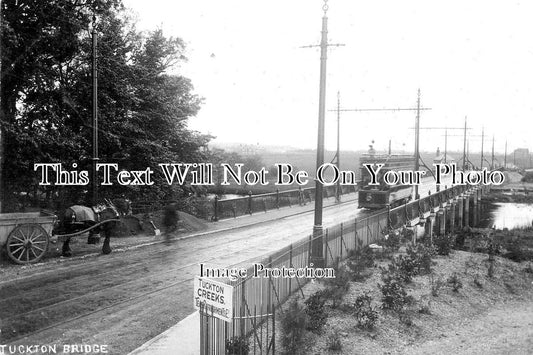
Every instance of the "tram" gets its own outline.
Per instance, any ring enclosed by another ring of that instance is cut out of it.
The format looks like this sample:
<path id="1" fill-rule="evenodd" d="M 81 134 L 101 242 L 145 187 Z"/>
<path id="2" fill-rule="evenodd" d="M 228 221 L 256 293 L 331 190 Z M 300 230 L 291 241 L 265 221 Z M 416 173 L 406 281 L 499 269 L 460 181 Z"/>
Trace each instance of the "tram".
<path id="1" fill-rule="evenodd" d="M 388 171 L 408 171 L 413 169 L 414 165 L 414 156 L 405 154 L 377 154 L 371 147 L 368 153 L 362 155 L 360 158 L 361 180 L 358 195 L 359 208 L 374 209 L 380 209 L 389 207 L 395 207 L 405 203 L 412 199 L 412 185 L 395 185 L 391 186 L 383 182 L 383 175 Z M 371 177 L 370 173 L 364 164 L 384 164 L 378 173 L 379 185 L 370 185 Z"/>

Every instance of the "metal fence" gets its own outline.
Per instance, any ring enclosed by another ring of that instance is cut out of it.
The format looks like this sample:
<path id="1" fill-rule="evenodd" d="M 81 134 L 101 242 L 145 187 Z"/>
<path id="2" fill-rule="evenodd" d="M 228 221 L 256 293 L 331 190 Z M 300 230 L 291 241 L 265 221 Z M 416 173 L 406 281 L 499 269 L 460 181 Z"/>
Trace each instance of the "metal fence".
<path id="1" fill-rule="evenodd" d="M 260 277 L 254 277 L 254 268 L 251 263 L 260 263 L 269 268 L 281 268 L 285 267 L 304 268 L 309 265 L 312 244 L 317 238 L 322 238 L 323 245 L 324 267 L 332 267 L 347 257 L 350 251 L 378 242 L 393 229 L 399 228 L 408 222 L 432 212 L 437 208 L 455 197 L 472 189 L 471 187 L 457 186 L 439 192 L 393 209 L 382 210 L 370 216 L 359 218 L 325 229 L 323 235 L 318 237 L 309 236 L 287 246 L 271 254 L 261 258 L 240 263 L 230 267 L 247 267 L 247 277 L 233 281 L 226 281 L 234 286 L 234 316 L 231 327 L 217 319 L 211 319 L 216 323 L 214 328 L 224 329 L 225 339 L 235 339 L 239 337 L 250 337 L 251 343 L 250 353 L 259 354 L 270 354 L 275 352 L 275 338 L 274 321 L 270 328 L 266 327 L 265 332 L 265 324 L 271 321 L 276 309 L 281 308 L 286 300 L 295 292 L 299 292 L 303 295 L 302 289 L 308 278 Z"/>
<path id="2" fill-rule="evenodd" d="M 315 187 L 308 188 L 289 190 L 263 194 L 253 195 L 251 193 L 247 196 L 224 200 L 219 200 L 216 196 L 213 202 L 212 211 L 209 213 L 214 221 L 222 219 L 233 218 L 245 215 L 249 215 L 260 212 L 265 212 L 269 210 L 301 205 L 312 202 L 315 196 Z M 324 186 L 323 193 L 323 198 L 328 198 L 336 196 L 337 186 Z M 358 186 L 340 186 L 340 195 L 356 192 Z"/>
<path id="3" fill-rule="evenodd" d="M 198 200 L 190 203 L 193 206 L 187 211 L 197 217 L 209 220 L 217 221 L 221 219 L 235 218 L 240 216 L 263 212 L 270 210 L 307 204 L 313 201 L 315 197 L 315 187 L 289 190 L 254 195 L 250 193 L 246 196 L 228 199 L 218 199 L 220 198 Z M 163 208 L 169 204 L 175 204 L 180 201 L 175 200 L 160 200 L 156 201 L 137 201 L 132 204 L 132 208 L 133 214 L 146 213 L 152 213 Z M 325 186 L 323 190 L 323 198 L 332 198 L 336 196 L 337 187 L 333 185 L 331 186 Z M 340 186 L 339 195 L 343 195 L 356 192 L 358 187 L 356 185 L 350 186 Z"/>

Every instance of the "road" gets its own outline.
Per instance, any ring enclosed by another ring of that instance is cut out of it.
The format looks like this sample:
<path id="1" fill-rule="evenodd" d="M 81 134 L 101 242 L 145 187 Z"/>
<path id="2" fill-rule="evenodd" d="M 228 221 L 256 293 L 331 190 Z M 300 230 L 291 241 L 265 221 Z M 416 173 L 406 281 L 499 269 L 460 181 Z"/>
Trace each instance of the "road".
<path id="1" fill-rule="evenodd" d="M 199 273 L 198 263 L 204 263 L 220 266 L 228 266 L 275 251 L 310 234 L 313 223 L 313 211 L 295 215 L 229 231 L 218 232 L 174 242 L 169 245 L 157 244 L 108 255 L 68 261 L 34 271 L 22 270 L 16 280 L 0 281 L 0 344 L 41 344 L 58 345 L 58 352 L 63 344 L 92 344 L 107 345 L 111 354 L 125 354 L 176 323 L 194 311 L 191 292 L 193 276 Z M 327 207 L 324 211 L 323 226 L 328 227 L 354 218 L 365 211 L 357 209 L 357 201 Z M 430 183 L 420 188 L 421 196 L 434 187 Z"/>

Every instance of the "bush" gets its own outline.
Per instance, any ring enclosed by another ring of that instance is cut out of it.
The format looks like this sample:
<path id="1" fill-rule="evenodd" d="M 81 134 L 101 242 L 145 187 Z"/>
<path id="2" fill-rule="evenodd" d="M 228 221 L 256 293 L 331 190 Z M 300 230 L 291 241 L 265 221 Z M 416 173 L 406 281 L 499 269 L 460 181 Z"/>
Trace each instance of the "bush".
<path id="1" fill-rule="evenodd" d="M 352 281 L 363 281 L 371 275 L 370 273 L 363 274 L 363 271 L 368 268 L 374 267 L 375 263 L 375 258 L 373 253 L 371 249 L 367 247 L 352 252 L 350 258 L 346 262 L 346 267 Z"/>
<path id="2" fill-rule="evenodd" d="M 382 277 L 383 284 L 378 284 L 379 289 L 382 293 L 382 309 L 389 309 L 397 311 L 401 311 L 404 307 L 409 301 L 407 294 L 403 285 L 398 278 L 394 275 L 390 275 L 384 274 Z"/>
<path id="3" fill-rule="evenodd" d="M 338 351 L 342 350 L 342 344 L 338 329 L 333 332 L 335 333 L 333 333 L 328 336 L 326 344 L 328 349 L 332 351 Z"/>
<path id="4" fill-rule="evenodd" d="M 454 237 L 451 235 L 438 235 L 434 236 L 433 240 L 434 246 L 435 244 L 437 254 L 446 256 L 450 254 L 452 247 L 455 243 Z"/>
<path id="5" fill-rule="evenodd" d="M 400 322 L 405 325 L 409 327 L 413 325 L 413 322 L 411 316 L 405 312 L 400 312 L 399 317 Z"/>
<path id="6" fill-rule="evenodd" d="M 227 339 L 226 342 L 226 354 L 231 355 L 247 355 L 249 352 L 249 345 L 248 340 L 244 337 L 241 336 L 237 337 L 232 337 L 231 339 Z"/>
<path id="7" fill-rule="evenodd" d="M 436 252 L 434 246 L 430 245 L 425 245 L 421 243 L 417 244 L 416 248 L 409 246 L 406 251 L 409 258 L 415 262 L 416 268 L 416 273 L 421 274 L 422 272 L 427 274 L 431 273 L 432 259 Z"/>
<path id="8" fill-rule="evenodd" d="M 511 243 L 507 247 L 507 252 L 503 256 L 507 258 L 516 262 L 527 261 L 533 260 L 533 251 L 530 250 L 522 246 L 518 239 Z"/>
<path id="9" fill-rule="evenodd" d="M 296 354 L 301 353 L 304 342 L 303 338 L 307 327 L 307 317 L 302 305 L 301 307 L 296 299 L 290 302 L 286 311 L 282 313 L 281 318 L 282 335 L 281 340 L 282 346 L 285 354 Z"/>
<path id="10" fill-rule="evenodd" d="M 416 274 L 416 262 L 409 257 L 406 257 L 402 255 L 398 255 L 400 256 L 393 258 L 391 263 L 385 268 L 381 267 L 382 275 L 388 274 L 392 276 L 402 282 L 409 283 Z"/>
<path id="11" fill-rule="evenodd" d="M 332 301 L 332 308 L 336 308 L 340 305 L 345 294 L 348 292 L 349 288 L 350 275 L 348 271 L 344 268 L 340 268 L 335 271 L 336 278 L 326 279 L 325 284 L 326 282 L 327 287 L 322 293 L 323 297 Z"/>
<path id="12" fill-rule="evenodd" d="M 533 268 L 531 264 L 530 264 L 524 268 L 524 272 L 527 273 L 533 274 Z"/>
<path id="13" fill-rule="evenodd" d="M 403 228 L 400 233 L 400 242 L 403 243 L 408 243 L 412 241 L 414 236 L 414 231 L 410 229 L 406 228 Z"/>
<path id="14" fill-rule="evenodd" d="M 419 310 L 418 308 L 418 313 L 423 314 L 427 314 L 427 315 L 431 314 L 431 303 L 430 301 L 426 301 L 421 304 Z"/>
<path id="15" fill-rule="evenodd" d="M 318 291 L 309 297 L 305 302 L 306 307 L 305 312 L 308 317 L 307 329 L 316 333 L 320 332 L 322 328 L 325 324 L 327 319 L 327 314 L 326 314 L 324 305 L 326 300 L 324 291 Z"/>
<path id="16" fill-rule="evenodd" d="M 430 282 L 431 292 L 432 296 L 437 297 L 440 289 L 442 287 L 443 283 L 442 279 L 440 277 L 436 280 L 435 280 L 433 275 L 430 275 Z"/>
<path id="17" fill-rule="evenodd" d="M 487 269 L 487 274 L 489 278 L 493 278 L 494 277 L 495 269 L 495 260 L 493 255 L 489 255 L 489 260 L 488 258 L 489 263 L 488 270 Z"/>
<path id="18" fill-rule="evenodd" d="M 478 274 L 477 274 L 473 276 L 475 277 L 474 278 L 473 281 L 476 286 L 481 289 L 483 288 L 483 283 L 480 278 Z"/>
<path id="19" fill-rule="evenodd" d="M 449 277 L 447 281 L 450 286 L 451 286 L 453 291 L 456 292 L 458 292 L 461 287 L 462 289 L 463 285 L 460 279 L 457 274 L 458 273 L 454 273 L 453 275 Z"/>
<path id="20" fill-rule="evenodd" d="M 390 232 L 387 237 L 383 239 L 382 244 L 383 244 L 384 252 L 386 256 L 390 256 L 393 253 L 398 251 L 400 246 L 400 241 L 401 237 L 399 233 L 395 232 Z"/>
<path id="21" fill-rule="evenodd" d="M 356 298 L 354 305 L 354 311 L 359 327 L 363 329 L 373 329 L 378 318 L 378 313 L 371 305 L 372 298 L 367 293 Z"/>

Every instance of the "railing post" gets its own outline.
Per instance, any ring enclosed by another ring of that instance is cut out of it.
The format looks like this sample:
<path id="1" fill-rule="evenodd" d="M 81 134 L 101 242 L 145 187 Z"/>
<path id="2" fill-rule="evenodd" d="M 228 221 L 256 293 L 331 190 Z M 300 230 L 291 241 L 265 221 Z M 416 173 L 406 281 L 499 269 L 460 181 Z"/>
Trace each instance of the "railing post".
<path id="1" fill-rule="evenodd" d="M 289 247 L 289 267 L 291 268 L 293 267 L 292 262 L 293 246 L 292 242 Z M 292 292 L 292 285 L 291 280 L 290 276 L 288 281 L 289 283 L 289 296 Z"/>
<path id="2" fill-rule="evenodd" d="M 276 191 L 276 208 L 279 209 L 280 207 L 280 203 L 279 188 L 277 188 Z"/>
<path id="3" fill-rule="evenodd" d="M 391 229 L 391 223 L 390 225 L 391 217 L 391 207 L 389 203 L 387 206 L 387 231 L 389 232 Z"/>
<path id="4" fill-rule="evenodd" d="M 354 252 L 357 252 L 358 239 L 357 224 L 357 218 L 355 218 L 354 221 Z"/>
<path id="5" fill-rule="evenodd" d="M 215 195 L 214 202 L 214 215 L 213 219 L 214 221 L 218 221 L 219 220 L 218 215 L 218 195 Z"/>
<path id="6" fill-rule="evenodd" d="M 343 224 L 341 221 L 340 228 L 340 237 L 341 241 L 340 242 L 340 260 L 342 260 L 342 252 L 344 243 L 343 236 Z"/>
<path id="7" fill-rule="evenodd" d="M 326 229 L 325 232 L 325 249 L 323 254 L 324 256 L 324 267 L 327 267 L 328 253 L 328 229 Z"/>
<path id="8" fill-rule="evenodd" d="M 246 313 L 245 302 L 246 302 L 245 297 L 245 285 L 246 279 L 244 278 L 242 279 L 241 288 L 241 301 L 239 318 L 240 326 L 240 336 L 245 336 L 245 320 L 246 318 L 244 317 Z M 244 309 L 244 314 L 243 312 Z"/>
<path id="9" fill-rule="evenodd" d="M 308 257 L 307 264 L 309 265 L 311 259 L 312 249 L 311 251 L 312 245 L 312 240 L 313 236 L 311 235 L 309 235 L 308 248 Z"/>
<path id="10" fill-rule="evenodd" d="M 252 193 L 250 190 L 248 193 L 248 214 L 252 215 Z"/>

